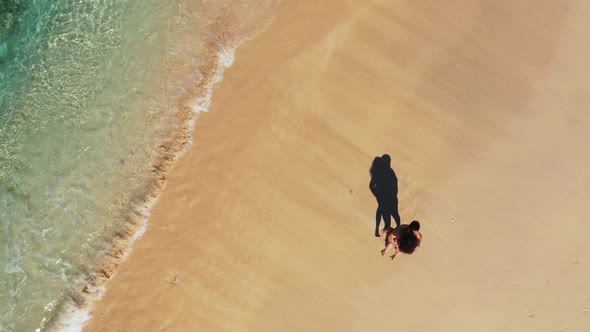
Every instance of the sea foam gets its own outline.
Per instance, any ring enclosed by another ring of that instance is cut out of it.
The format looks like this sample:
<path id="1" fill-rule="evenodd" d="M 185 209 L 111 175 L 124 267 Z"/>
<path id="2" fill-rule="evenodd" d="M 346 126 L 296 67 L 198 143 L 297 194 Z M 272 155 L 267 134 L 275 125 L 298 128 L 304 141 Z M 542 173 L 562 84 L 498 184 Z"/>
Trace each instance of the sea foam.
<path id="1" fill-rule="evenodd" d="M 107 290 L 105 282 L 99 282 L 92 286 L 86 289 L 87 294 L 83 306 L 79 306 L 74 301 L 69 300 L 62 304 L 61 308 L 57 315 L 48 326 L 48 331 L 81 332 L 84 326 L 92 317 L 90 313 L 95 304 L 101 299 Z M 192 141 L 192 132 L 197 119 L 200 112 L 208 112 L 213 93 L 213 85 L 223 80 L 223 74 L 224 70 L 232 65 L 235 59 L 235 47 L 224 48 L 216 55 L 218 58 L 217 67 L 213 74 L 213 79 L 210 84 L 203 87 L 204 91 L 202 97 L 195 97 L 189 104 L 195 115 L 187 121 L 187 128 L 190 130 L 185 133 L 190 138 L 189 145 Z M 125 260 L 132 251 L 134 242 L 145 234 L 152 208 L 156 204 L 159 197 L 159 192 L 135 208 L 140 218 L 130 237 L 124 241 L 122 255 L 119 259 L 121 261 Z M 184 150 L 177 151 L 176 158 L 180 156 Z M 109 279 L 115 276 L 115 272 L 107 278 Z M 42 332 L 41 328 L 35 331 Z"/>

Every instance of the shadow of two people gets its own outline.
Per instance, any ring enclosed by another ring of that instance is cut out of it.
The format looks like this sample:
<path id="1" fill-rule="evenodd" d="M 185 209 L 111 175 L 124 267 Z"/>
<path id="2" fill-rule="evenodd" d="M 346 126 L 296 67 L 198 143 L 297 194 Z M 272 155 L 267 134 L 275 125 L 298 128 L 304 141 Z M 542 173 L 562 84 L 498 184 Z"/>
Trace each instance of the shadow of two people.
<path id="1" fill-rule="evenodd" d="M 393 217 L 397 226 L 400 226 L 401 220 L 398 209 L 398 182 L 397 177 L 394 171 L 391 167 L 391 157 L 387 154 L 374 158 L 370 170 L 371 179 L 369 186 L 370 190 L 377 200 L 378 205 L 376 212 L 375 236 L 380 238 L 379 226 L 383 218 L 385 228 L 391 227 L 391 218 Z"/>

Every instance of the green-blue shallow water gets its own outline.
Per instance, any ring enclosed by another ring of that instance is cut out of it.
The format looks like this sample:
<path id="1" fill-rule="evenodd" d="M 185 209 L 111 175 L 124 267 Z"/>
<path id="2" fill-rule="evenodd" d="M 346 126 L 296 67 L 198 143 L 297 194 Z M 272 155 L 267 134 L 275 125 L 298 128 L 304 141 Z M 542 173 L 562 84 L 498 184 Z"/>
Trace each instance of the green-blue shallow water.
<path id="1" fill-rule="evenodd" d="M 44 330 L 65 302 L 75 299 L 85 282 L 84 277 L 92 268 L 101 251 L 106 249 L 114 232 L 128 220 L 130 205 L 140 204 L 146 193 L 146 183 L 159 140 L 175 131 L 174 106 L 171 98 L 161 97 L 169 90 L 161 80 L 161 65 L 166 59 L 167 38 L 162 24 L 179 9 L 165 1 L 107 0 L 82 1 L 76 0 L 1 0 L 0 33 L 0 331 L 25 331 Z"/>

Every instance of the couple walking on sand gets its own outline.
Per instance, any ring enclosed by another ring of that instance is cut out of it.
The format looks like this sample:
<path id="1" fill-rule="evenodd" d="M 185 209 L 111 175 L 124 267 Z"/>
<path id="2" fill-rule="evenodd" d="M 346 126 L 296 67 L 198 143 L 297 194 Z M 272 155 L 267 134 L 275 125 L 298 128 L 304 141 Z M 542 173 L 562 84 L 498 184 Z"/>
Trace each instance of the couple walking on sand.
<path id="1" fill-rule="evenodd" d="M 392 249 L 396 249 L 394 254 L 389 258 L 394 259 L 398 251 L 407 254 L 412 254 L 421 243 L 422 237 L 420 231 L 420 222 L 414 221 L 408 225 L 402 225 L 398 209 L 398 184 L 397 177 L 394 171 L 391 167 L 391 158 L 387 153 L 382 156 L 374 158 L 370 171 L 371 179 L 369 186 L 371 191 L 377 200 L 378 206 L 376 212 L 375 236 L 380 237 L 381 235 L 386 236 L 385 247 L 381 252 L 383 256 Z M 382 218 L 384 222 L 384 227 L 380 232 L 379 228 Z M 391 218 L 395 219 L 396 227 L 391 227 Z"/>

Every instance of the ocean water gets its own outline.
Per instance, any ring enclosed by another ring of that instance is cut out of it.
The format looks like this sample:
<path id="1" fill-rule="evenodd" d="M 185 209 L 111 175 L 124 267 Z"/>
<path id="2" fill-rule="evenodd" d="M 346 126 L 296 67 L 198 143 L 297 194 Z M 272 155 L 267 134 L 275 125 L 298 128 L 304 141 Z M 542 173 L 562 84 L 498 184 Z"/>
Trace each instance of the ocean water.
<path id="1" fill-rule="evenodd" d="M 0 331 L 79 330 L 86 311 L 100 295 L 102 280 L 110 277 L 128 249 L 128 243 L 141 228 L 149 212 L 149 207 L 164 184 L 166 171 L 191 139 L 192 125 L 198 113 L 207 109 L 213 84 L 222 78 L 223 68 L 232 62 L 234 48 L 267 23 L 274 5 L 273 1 L 129 0 L 0 0 Z"/>

